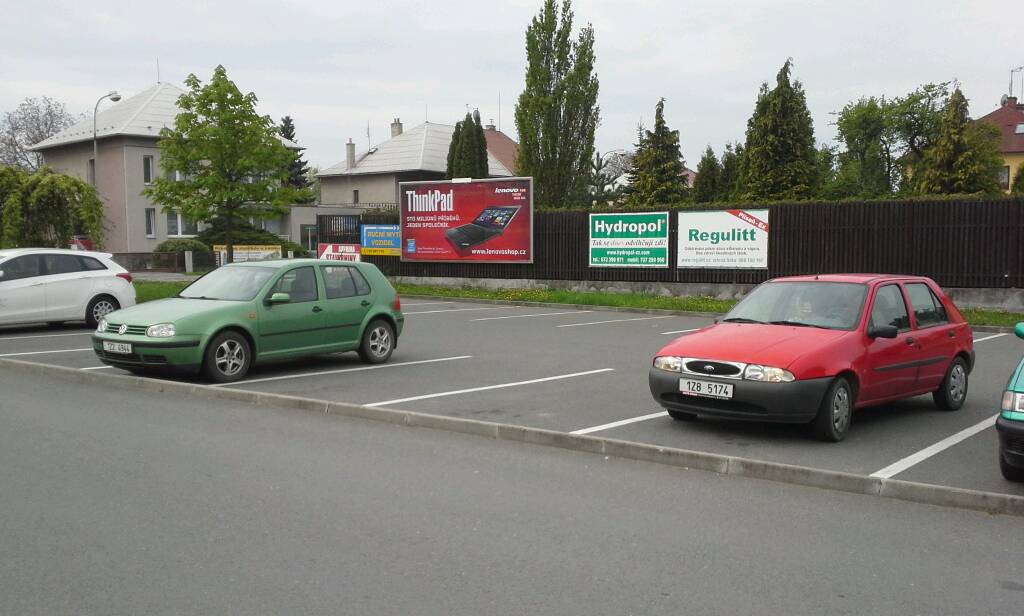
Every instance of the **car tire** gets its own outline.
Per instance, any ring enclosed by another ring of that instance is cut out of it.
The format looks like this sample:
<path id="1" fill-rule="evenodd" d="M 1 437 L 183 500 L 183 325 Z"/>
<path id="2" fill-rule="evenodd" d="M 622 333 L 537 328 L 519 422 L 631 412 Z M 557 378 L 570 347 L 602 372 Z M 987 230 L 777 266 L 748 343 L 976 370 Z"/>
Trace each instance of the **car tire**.
<path id="1" fill-rule="evenodd" d="M 100 295 L 95 297 L 88 303 L 85 314 L 86 324 L 91 328 L 96 328 L 100 319 L 110 313 L 120 308 L 120 304 L 115 298 L 108 295 Z"/>
<path id="2" fill-rule="evenodd" d="M 207 345 L 204 355 L 202 370 L 203 374 L 208 380 L 218 383 L 228 383 L 240 380 L 246 375 L 252 363 L 252 349 L 247 339 L 238 332 L 229 330 L 220 333 Z"/>
<path id="3" fill-rule="evenodd" d="M 366 363 L 374 364 L 386 362 L 392 355 L 395 345 L 395 336 L 393 327 L 386 321 L 382 319 L 378 319 L 371 322 L 364 331 L 358 353 L 361 359 Z"/>
<path id="4" fill-rule="evenodd" d="M 819 439 L 830 442 L 839 442 L 845 438 L 851 425 L 855 401 L 852 388 L 846 378 L 837 377 L 831 384 L 820 404 L 817 414 L 811 424 L 813 431 Z"/>
<path id="5" fill-rule="evenodd" d="M 951 411 L 959 410 L 964 404 L 968 391 L 968 374 L 967 365 L 962 357 L 956 357 L 948 369 L 939 389 L 933 392 L 933 401 L 940 410 Z"/>
<path id="6" fill-rule="evenodd" d="M 1009 464 L 1005 459 L 1002 449 L 999 450 L 999 460 L 1000 470 L 1003 476 L 1007 480 L 1017 482 L 1024 482 L 1024 469 Z"/>
<path id="7" fill-rule="evenodd" d="M 680 421 L 692 421 L 697 419 L 697 414 L 689 412 L 674 410 L 670 409 L 666 409 L 670 417 L 675 420 Z"/>

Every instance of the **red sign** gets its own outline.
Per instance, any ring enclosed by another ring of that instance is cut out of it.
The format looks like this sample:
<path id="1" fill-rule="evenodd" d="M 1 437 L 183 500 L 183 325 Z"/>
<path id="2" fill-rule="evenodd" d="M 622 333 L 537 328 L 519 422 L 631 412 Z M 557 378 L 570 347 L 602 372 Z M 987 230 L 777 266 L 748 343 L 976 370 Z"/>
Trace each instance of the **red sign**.
<path id="1" fill-rule="evenodd" d="M 402 261 L 434 261 L 441 262 L 464 261 L 517 263 L 533 263 L 532 178 L 503 178 L 471 181 L 408 182 L 399 184 Z"/>
<path id="2" fill-rule="evenodd" d="M 360 261 L 361 247 L 359 244 L 346 244 L 320 243 L 318 246 L 318 258 L 330 260 L 349 261 Z"/>

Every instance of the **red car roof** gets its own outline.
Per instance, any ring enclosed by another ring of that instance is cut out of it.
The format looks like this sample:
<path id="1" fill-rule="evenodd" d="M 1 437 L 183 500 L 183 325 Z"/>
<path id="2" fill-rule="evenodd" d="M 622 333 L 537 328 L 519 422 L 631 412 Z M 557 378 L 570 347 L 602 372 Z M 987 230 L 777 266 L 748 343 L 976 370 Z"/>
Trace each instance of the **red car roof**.
<path id="1" fill-rule="evenodd" d="M 836 282 L 859 283 L 865 283 L 894 280 L 922 280 L 926 278 L 920 276 L 885 274 L 851 273 L 837 273 L 835 274 L 805 275 L 775 278 L 771 281 L 778 282 L 809 281 Z"/>

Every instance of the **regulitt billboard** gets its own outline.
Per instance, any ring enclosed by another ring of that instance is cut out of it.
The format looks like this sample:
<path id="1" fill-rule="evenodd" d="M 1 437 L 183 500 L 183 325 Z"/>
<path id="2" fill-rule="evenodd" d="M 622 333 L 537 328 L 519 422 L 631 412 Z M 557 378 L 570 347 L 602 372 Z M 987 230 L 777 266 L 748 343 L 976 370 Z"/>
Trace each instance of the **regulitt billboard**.
<path id="1" fill-rule="evenodd" d="M 400 184 L 400 219 L 403 261 L 533 263 L 533 201 L 532 178 L 499 178 L 486 180 L 410 182 Z"/>

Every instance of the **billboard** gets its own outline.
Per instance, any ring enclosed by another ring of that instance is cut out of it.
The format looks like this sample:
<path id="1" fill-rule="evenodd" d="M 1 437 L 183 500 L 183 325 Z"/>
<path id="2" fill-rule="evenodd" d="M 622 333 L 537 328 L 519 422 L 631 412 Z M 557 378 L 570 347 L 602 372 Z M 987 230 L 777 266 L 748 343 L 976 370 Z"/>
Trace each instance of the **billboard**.
<path id="1" fill-rule="evenodd" d="M 282 251 L 280 245 L 247 245 L 235 244 L 233 247 L 233 262 L 238 263 L 249 261 L 257 261 L 282 258 Z M 217 264 L 220 265 L 226 263 L 226 245 L 214 245 L 213 250 Z"/>
<path id="2" fill-rule="evenodd" d="M 769 210 L 733 210 L 720 211 L 678 212 L 678 249 L 677 266 L 683 268 L 709 268 L 768 269 Z"/>
<path id="3" fill-rule="evenodd" d="M 356 244 L 318 243 L 318 258 L 322 259 L 344 261 L 360 261 L 360 245 Z"/>
<path id="4" fill-rule="evenodd" d="M 644 267 L 665 268 L 669 267 L 669 212 L 657 212 L 655 213 L 622 213 L 590 214 L 589 259 L 589 267 Z"/>
<path id="5" fill-rule="evenodd" d="M 363 255 L 388 256 L 401 256 L 401 234 L 400 225 L 365 224 L 361 226 L 361 243 Z"/>
<path id="6" fill-rule="evenodd" d="M 532 178 L 500 178 L 495 179 L 464 181 L 460 180 L 400 183 L 401 260 L 405 261 L 523 263 L 533 263 L 533 201 Z"/>

